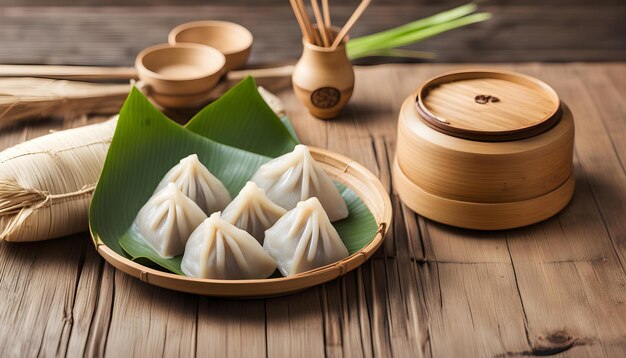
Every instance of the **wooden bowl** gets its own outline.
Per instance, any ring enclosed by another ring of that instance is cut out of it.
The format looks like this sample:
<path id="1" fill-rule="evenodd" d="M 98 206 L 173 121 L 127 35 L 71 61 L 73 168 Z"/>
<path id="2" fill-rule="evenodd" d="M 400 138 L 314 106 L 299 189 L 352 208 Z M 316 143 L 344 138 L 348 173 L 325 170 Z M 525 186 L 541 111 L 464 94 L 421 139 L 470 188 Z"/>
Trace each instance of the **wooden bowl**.
<path id="1" fill-rule="evenodd" d="M 221 76 L 224 72 L 225 58 L 223 54 L 217 50 L 208 46 L 193 44 L 181 44 L 173 46 L 166 44 L 160 44 L 145 49 L 137 55 L 135 65 L 140 79 L 148 88 L 148 92 L 152 98 L 164 107 L 185 107 L 196 103 L 200 97 L 206 97 L 211 90 L 216 86 Z"/>
<path id="2" fill-rule="evenodd" d="M 250 54 L 253 41 L 253 35 L 244 27 L 236 23 L 221 21 L 195 21 L 179 25 L 170 31 L 168 38 L 168 42 L 173 45 L 184 43 L 191 43 L 207 45 L 215 48 L 224 54 L 226 61 L 226 71 L 239 69 L 245 66 Z"/>
<path id="3" fill-rule="evenodd" d="M 437 221 L 466 228 L 492 230 L 524 226 L 546 219 L 561 210 L 572 197 L 574 184 L 572 169 L 574 130 L 573 116 L 566 105 L 562 104 L 554 91 L 544 83 L 531 77 L 506 71 L 469 70 L 445 74 L 429 80 L 404 102 L 399 116 L 397 149 L 394 176 L 401 199 L 416 212 Z M 489 96 L 498 100 L 485 100 Z"/>
<path id="4" fill-rule="evenodd" d="M 329 174 L 331 178 L 347 186 L 355 192 L 366 205 L 373 215 L 378 225 L 378 231 L 370 243 L 357 252 L 346 258 L 333 264 L 292 276 L 279 278 L 244 280 L 224 280 L 202 279 L 188 277 L 161 271 L 144 266 L 118 254 L 100 241 L 96 244 L 97 250 L 104 259 L 116 268 L 145 282 L 161 287 L 183 292 L 212 296 L 246 298 L 276 296 L 296 292 L 334 279 L 341 276 L 363 264 L 381 246 L 392 218 L 392 208 L 388 194 L 379 179 L 364 167 L 348 158 L 324 149 L 309 147 L 314 158 Z"/>

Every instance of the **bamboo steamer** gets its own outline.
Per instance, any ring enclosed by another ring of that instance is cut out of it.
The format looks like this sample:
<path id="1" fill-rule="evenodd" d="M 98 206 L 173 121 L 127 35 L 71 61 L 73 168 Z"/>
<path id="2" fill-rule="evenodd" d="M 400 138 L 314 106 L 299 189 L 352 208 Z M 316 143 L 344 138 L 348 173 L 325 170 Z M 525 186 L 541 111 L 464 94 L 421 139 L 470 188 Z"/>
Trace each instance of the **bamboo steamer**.
<path id="1" fill-rule="evenodd" d="M 288 277 L 244 280 L 223 280 L 194 278 L 161 271 L 140 264 L 118 254 L 92 234 L 97 251 L 105 260 L 118 269 L 147 283 L 172 290 L 203 295 L 239 298 L 249 298 L 277 296 L 295 292 L 335 279 L 360 266 L 381 246 L 392 218 L 392 209 L 390 199 L 384 187 L 377 177 L 361 165 L 346 157 L 324 149 L 309 147 L 314 158 L 333 179 L 347 186 L 357 194 L 372 213 L 379 228 L 375 236 L 365 247 L 344 259 L 329 265 Z"/>
<path id="2" fill-rule="evenodd" d="M 574 183 L 572 168 L 574 133 L 573 115 L 551 87 L 534 78 L 512 72 L 488 70 L 467 70 L 443 74 L 425 82 L 417 91 L 404 102 L 399 117 L 396 161 L 394 165 L 394 180 L 400 197 L 412 210 L 436 221 L 465 228 L 489 230 L 506 229 L 528 225 L 548 218 L 565 207 L 573 195 Z"/>

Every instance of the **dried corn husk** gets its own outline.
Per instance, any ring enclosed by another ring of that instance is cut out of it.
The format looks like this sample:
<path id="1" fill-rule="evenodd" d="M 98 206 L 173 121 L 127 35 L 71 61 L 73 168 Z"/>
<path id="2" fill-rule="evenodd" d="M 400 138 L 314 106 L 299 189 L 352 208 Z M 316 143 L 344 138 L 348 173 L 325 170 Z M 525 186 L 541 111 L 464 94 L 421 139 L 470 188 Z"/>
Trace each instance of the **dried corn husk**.
<path id="1" fill-rule="evenodd" d="M 110 114 L 117 113 L 124 102 L 130 88 L 130 84 L 116 84 L 94 83 L 36 78 L 0 78 L 0 127 L 8 126 L 25 119 L 42 118 L 53 116 L 63 116 L 68 115 L 74 117 L 86 114 Z"/>
<path id="2" fill-rule="evenodd" d="M 117 122 L 117 116 L 106 122 L 57 132 L 19 144 L 0 153 L 0 240 L 13 241 L 35 241 L 55 238 L 85 231 L 88 226 L 88 210 L 93 191 L 97 183 Z"/>

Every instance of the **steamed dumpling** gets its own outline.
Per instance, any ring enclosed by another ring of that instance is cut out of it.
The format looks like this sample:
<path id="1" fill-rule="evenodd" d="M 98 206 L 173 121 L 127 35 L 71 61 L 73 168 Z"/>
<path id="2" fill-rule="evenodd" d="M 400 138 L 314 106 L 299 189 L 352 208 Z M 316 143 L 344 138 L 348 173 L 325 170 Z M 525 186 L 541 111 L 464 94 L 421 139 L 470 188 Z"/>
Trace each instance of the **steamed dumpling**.
<path id="1" fill-rule="evenodd" d="M 254 175 L 251 180 L 264 189 L 268 198 L 275 203 L 288 210 L 295 208 L 298 203 L 312 197 L 317 197 L 332 222 L 348 217 L 349 213 L 345 202 L 331 179 L 312 157 L 307 147 L 303 145 L 297 145 L 293 151 L 270 161 L 260 167 Z"/>
<path id="2" fill-rule="evenodd" d="M 261 245 L 265 234 L 265 230 L 269 229 L 277 220 L 288 211 L 270 201 L 265 194 L 264 190 L 259 188 L 254 182 L 249 181 L 240 192 L 237 196 L 226 208 L 222 214 L 222 218 L 239 228 L 251 234 Z"/>
<path id="3" fill-rule="evenodd" d="M 153 195 L 149 200 L 140 210 L 134 222 L 134 227 L 154 250 L 162 257 L 169 258 L 182 254 L 189 237 L 194 230 L 207 216 L 199 206 L 181 192 L 175 184 L 171 183 Z"/>
<path id="4" fill-rule="evenodd" d="M 155 192 L 165 187 L 170 183 L 175 183 L 178 188 L 181 192 L 192 200 L 207 214 L 222 210 L 230 203 L 231 199 L 229 192 L 220 180 L 215 177 L 199 160 L 197 154 L 193 154 L 183 159 L 166 174 L 159 184 Z"/>
<path id="5" fill-rule="evenodd" d="M 220 213 L 216 212 L 204 221 L 191 235 L 186 245 L 181 265 L 182 270 L 187 276 L 211 279 L 257 279 L 270 277 L 276 268 L 276 262 L 250 234 L 236 227 L 220 217 Z"/>
<path id="6" fill-rule="evenodd" d="M 285 276 L 297 274 L 333 263 L 347 257 L 349 253 L 325 212 L 318 199 L 314 197 L 297 204 L 296 208 L 290 211 L 278 220 L 274 226 L 265 232 L 264 248 L 277 261 L 280 272 Z"/>

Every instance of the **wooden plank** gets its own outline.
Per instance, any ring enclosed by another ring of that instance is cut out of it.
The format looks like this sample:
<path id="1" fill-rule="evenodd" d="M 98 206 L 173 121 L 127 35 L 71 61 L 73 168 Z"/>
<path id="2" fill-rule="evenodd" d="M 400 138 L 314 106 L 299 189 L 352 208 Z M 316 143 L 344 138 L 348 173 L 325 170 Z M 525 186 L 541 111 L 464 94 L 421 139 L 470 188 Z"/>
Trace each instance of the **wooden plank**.
<path id="1" fill-rule="evenodd" d="M 266 357 L 265 309 L 265 300 L 225 300 L 200 297 L 198 301 L 196 344 L 196 357 Z"/>
<path id="2" fill-rule="evenodd" d="M 621 164 L 622 170 L 626 172 L 626 121 L 618 119 L 626 117 L 626 80 L 626 65 L 621 64 L 608 68 L 602 65 L 575 65 L 575 72 L 586 88 L 590 98 L 599 113 L 603 127 L 605 128 L 615 152 L 619 159 Z M 620 82 L 622 87 L 618 88 Z"/>
<path id="3" fill-rule="evenodd" d="M 95 311 L 92 318 L 84 351 L 85 356 L 96 356 L 100 357 L 104 356 L 113 308 L 115 289 L 114 280 L 115 274 L 115 270 L 111 265 L 103 264 L 103 265 Z M 73 354 L 74 350 L 68 350 L 68 354 Z M 69 342 L 72 343 L 72 337 Z"/>
<path id="4" fill-rule="evenodd" d="M 369 316 L 363 290 L 363 272 L 360 268 L 340 279 L 329 283 L 322 286 L 322 308 L 324 312 L 325 352 L 327 357 L 372 357 L 372 352 Z"/>
<path id="5" fill-rule="evenodd" d="M 149 45 L 166 42 L 168 30 L 185 21 L 205 19 L 218 19 L 238 22 L 250 29 L 256 38 L 250 63 L 254 64 L 282 62 L 297 59 L 301 52 L 301 39 L 294 16 L 287 4 L 258 5 L 243 7 L 230 4 L 202 6 L 148 7 L 0 7 L 0 14 L 3 20 L 0 24 L 0 63 L 111 65 L 132 66 L 137 53 Z M 410 48 L 436 52 L 438 62 L 559 61 L 620 61 L 626 59 L 626 46 L 623 40 L 625 6 L 620 4 L 602 6 L 580 5 L 555 6 L 493 3 L 480 7 L 495 14 L 487 23 L 473 25 L 438 36 Z M 402 24 L 450 8 L 452 4 L 381 4 L 373 4 L 352 31 L 351 36 L 356 37 Z M 354 3 L 333 6 L 333 23 L 342 24 L 354 9 Z"/>
<path id="6" fill-rule="evenodd" d="M 50 242 L 21 244 L 0 243 L 0 290 L 3 298 L 0 307 L 0 318 L 1 322 L 0 339 L 2 356 L 33 356 L 43 353 L 50 355 L 63 355 L 66 350 L 73 323 L 72 309 L 76 298 L 78 282 L 83 264 L 83 257 L 87 243 L 74 236 Z"/>
<path id="7" fill-rule="evenodd" d="M 88 347 L 88 341 L 97 337 L 91 337 L 90 332 L 105 329 L 104 337 L 108 328 L 108 320 L 112 302 L 106 299 L 109 293 L 106 289 L 102 291 L 102 287 L 110 288 L 104 280 L 111 278 L 111 273 L 107 274 L 103 273 L 104 261 L 91 246 L 91 238 L 87 235 L 82 234 L 79 239 L 87 243 L 80 269 L 76 290 L 76 294 L 71 312 L 72 312 L 72 325 L 67 342 L 64 350 L 65 355 L 76 356 L 84 356 L 94 352 L 89 352 Z M 106 314 L 102 316 L 103 309 Z"/>
<path id="8" fill-rule="evenodd" d="M 162 289 L 144 283 L 120 271 L 116 271 L 115 278 L 115 293 L 113 299 L 113 307 L 105 350 L 107 356 L 115 357 L 128 356 L 143 356 L 150 357 L 167 356 L 190 357 L 195 355 L 196 337 L 196 316 L 198 303 L 195 296 Z"/>
<path id="9" fill-rule="evenodd" d="M 203 0 L 135 0 L 131 2 L 120 0 L 108 0 L 104 1 L 100 0 L 64 0 L 55 2 L 55 6 L 157 6 L 177 5 L 179 6 L 202 5 L 207 3 Z M 3 6 L 48 6 L 49 2 L 45 0 L 3 0 Z M 211 5 L 229 5 L 250 6 L 255 5 L 254 0 L 212 0 Z M 397 5 L 417 3 L 424 5 L 428 5 L 434 2 L 431 0 L 379 0 L 378 3 L 383 3 L 389 5 Z M 505 0 L 500 2 L 509 5 L 526 5 L 533 4 L 546 5 L 542 0 Z M 554 0 L 549 5 L 588 5 L 588 2 L 584 0 Z M 595 6 L 608 5 L 618 5 L 623 3 L 618 0 L 597 0 L 594 4 Z M 354 1 L 350 0 L 334 0 L 332 4 L 341 5 L 350 5 L 354 6 Z M 437 3 L 446 4 L 449 6 L 458 6 L 458 0 L 438 0 Z M 263 5 L 271 5 L 284 4 L 283 0 L 264 0 Z"/>
<path id="10" fill-rule="evenodd" d="M 619 356 L 625 353 L 626 310 L 615 303 L 626 297 L 625 284 L 626 280 L 620 264 L 593 200 L 585 175 L 576 162 L 577 188 L 573 202 L 557 217 L 525 229 L 507 232 L 508 242 L 527 319 L 528 336 L 534 351 L 547 353 L 568 349 L 579 356 L 596 356 L 600 355 Z"/>
<path id="11" fill-rule="evenodd" d="M 320 300 L 320 288 L 316 287 L 288 296 L 270 299 L 266 300 L 266 318 L 267 340 L 266 344 L 268 357 L 323 357 L 325 354 L 323 317 Z"/>
<path id="12" fill-rule="evenodd" d="M 577 76 L 575 66 L 552 66 L 548 68 L 529 68 L 528 73 L 537 75 L 553 85 L 560 96 L 571 109 L 574 115 L 576 127 L 575 150 L 593 195 L 589 204 L 593 204 L 598 207 L 602 220 L 608 231 L 623 270 L 626 272 L 626 209 L 626 174 L 617 154 L 617 148 L 612 140 L 612 136 L 608 132 L 619 127 L 623 127 L 623 124 L 606 124 L 606 122 L 615 121 L 622 117 L 603 117 L 602 111 L 598 109 L 593 99 L 596 95 L 589 91 L 583 80 Z M 620 141 L 620 132 L 612 134 Z"/>

